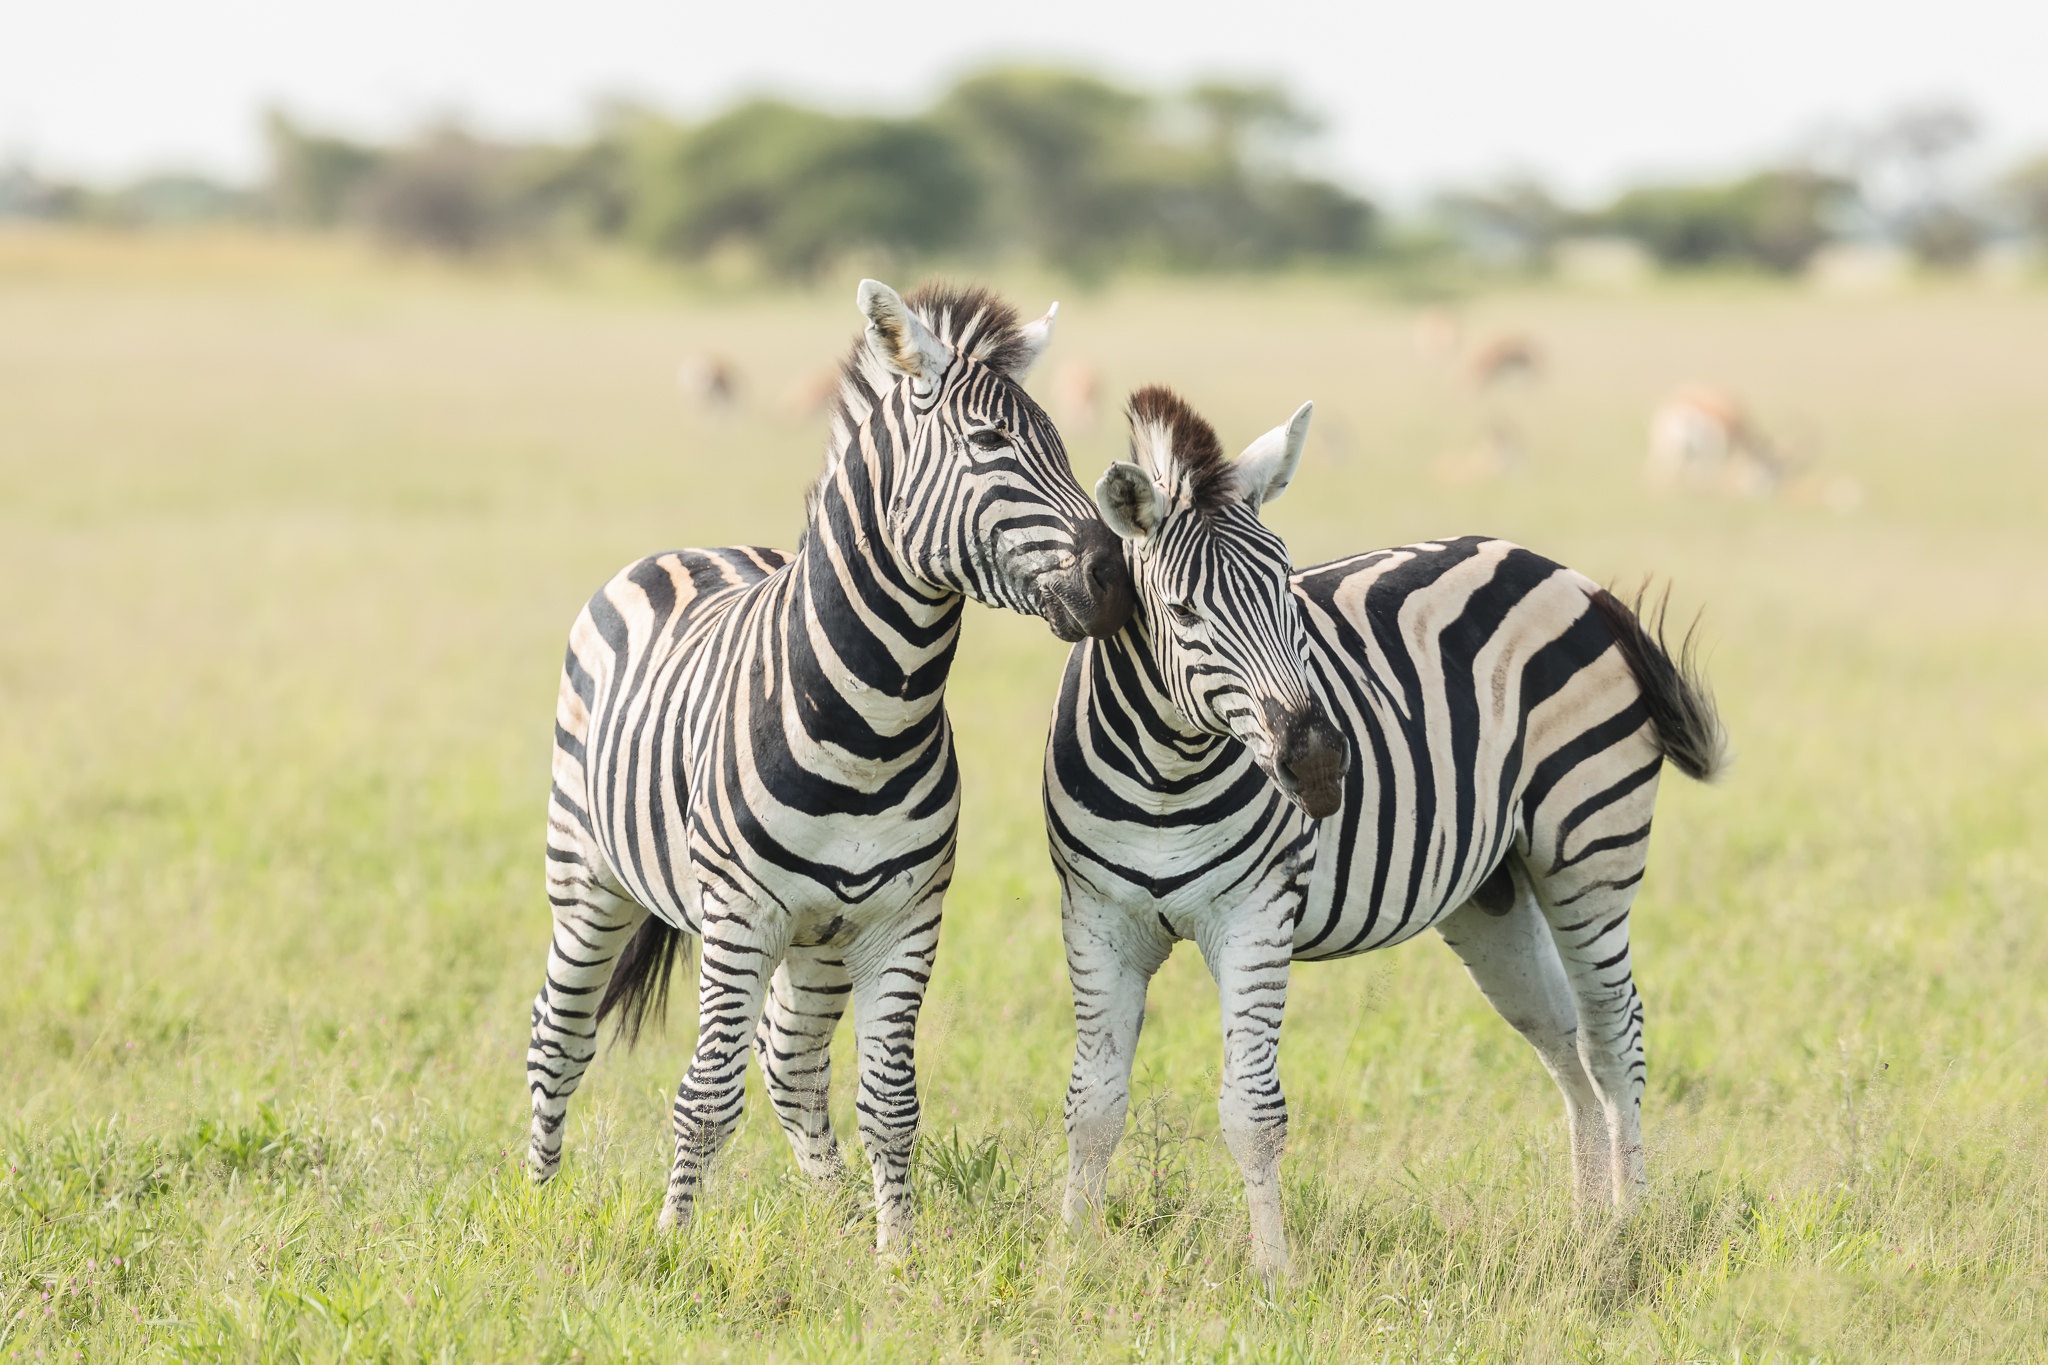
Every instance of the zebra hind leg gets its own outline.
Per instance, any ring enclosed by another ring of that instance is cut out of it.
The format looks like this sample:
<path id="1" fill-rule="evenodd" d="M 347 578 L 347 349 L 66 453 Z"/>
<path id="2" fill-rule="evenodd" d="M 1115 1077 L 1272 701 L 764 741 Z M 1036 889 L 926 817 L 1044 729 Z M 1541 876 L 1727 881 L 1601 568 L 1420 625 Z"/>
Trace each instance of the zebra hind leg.
<path id="1" fill-rule="evenodd" d="M 1574 1202 L 1581 1207 L 1607 1204 L 1613 1192 L 1608 1124 L 1599 1096 L 1579 1054 L 1577 1008 L 1572 987 L 1546 921 L 1524 875 L 1519 875 L 1511 857 L 1486 881 L 1472 899 L 1435 926 L 1446 943 L 1457 954 L 1486 998 L 1534 1049 L 1563 1096 L 1572 1155 Z"/>
<path id="2" fill-rule="evenodd" d="M 844 1163 L 831 1126 L 829 1099 L 832 1040 L 851 994 L 851 979 L 840 951 L 834 948 L 793 947 L 773 977 L 754 1045 L 768 1097 L 803 1173 L 817 1180 L 831 1180 L 843 1171 Z"/>
<path id="3" fill-rule="evenodd" d="M 877 1219 L 877 1252 L 893 1260 L 908 1257 L 912 1242 L 911 1164 L 920 1116 L 915 1069 L 915 1029 L 935 960 L 941 909 L 940 895 L 934 895 L 921 903 L 907 931 L 878 955 L 856 962 L 853 979 L 859 1074 L 856 1104 L 859 1129 L 871 1163 Z"/>
<path id="4" fill-rule="evenodd" d="M 551 820 L 548 837 L 548 891 L 553 913 L 553 929 L 543 986 L 533 1003 L 526 1069 L 532 1109 L 528 1172 L 537 1184 L 552 1179 L 558 1168 L 568 1105 L 597 1049 L 599 1004 L 612 978 L 616 961 L 648 916 L 644 908 L 599 884 L 594 851 L 578 847 L 572 837 L 573 826 L 558 817 Z"/>
<path id="5" fill-rule="evenodd" d="M 1618 1207 L 1631 1204 L 1648 1184 L 1641 1126 L 1641 1110 L 1647 1075 L 1644 1046 L 1645 1009 L 1633 979 L 1628 918 L 1647 858 L 1649 824 L 1647 807 L 1623 826 L 1625 832 L 1602 837 L 1600 831 L 1588 831 L 1577 858 L 1559 861 L 1534 880 L 1534 890 L 1577 1004 L 1579 1055 L 1597 1095 L 1607 1123 L 1610 1167 L 1609 1197 Z"/>
<path id="6" fill-rule="evenodd" d="M 679 1087 L 672 1112 L 676 1151 L 658 1227 L 665 1232 L 677 1229 L 689 1222 L 704 1176 L 737 1125 L 743 1106 L 747 1055 L 760 1021 L 769 980 L 786 950 L 787 926 L 778 912 L 748 906 L 747 913 L 704 914 L 699 971 L 698 1038 L 692 1062 Z"/>

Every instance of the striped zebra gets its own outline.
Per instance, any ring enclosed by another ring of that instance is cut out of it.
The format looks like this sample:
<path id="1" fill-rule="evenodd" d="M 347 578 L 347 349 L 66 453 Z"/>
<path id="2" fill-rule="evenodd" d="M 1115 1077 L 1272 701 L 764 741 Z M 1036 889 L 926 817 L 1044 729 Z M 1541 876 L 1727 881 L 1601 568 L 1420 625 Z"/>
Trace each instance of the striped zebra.
<path id="1" fill-rule="evenodd" d="M 795 554 L 756 548 L 676 551 L 639 560 L 592 597 L 573 625 L 560 685 L 546 845 L 554 929 L 528 1047 L 532 1176 L 544 1182 L 557 1170 L 567 1106 L 611 1014 L 629 1039 L 665 1007 L 669 974 L 686 934 L 700 940 L 698 1043 L 672 1109 L 676 1151 L 660 1221 L 665 1230 L 687 1221 L 704 1171 L 739 1119 L 749 1042 L 756 1043 L 778 1114 L 805 1172 L 825 1177 L 840 1165 L 826 1107 L 830 1033 L 851 1000 L 859 1041 L 859 1128 L 872 1162 L 881 1251 L 905 1251 L 912 1231 L 907 1169 L 918 1118 L 912 1046 L 954 858 L 960 780 L 943 696 L 966 598 L 1041 615 L 1064 640 L 1116 630 L 1128 617 L 1132 591 L 1119 546 L 1074 478 L 1056 430 L 1018 382 L 1049 340 L 1052 313 L 1028 326 L 985 291 L 926 288 L 908 297 L 866 280 L 857 297 L 868 327 L 842 368 L 825 470 L 808 499 L 808 526 Z"/>
<path id="2" fill-rule="evenodd" d="M 1293 573 L 1284 543 L 1257 516 L 1293 479 L 1311 406 L 1228 462 L 1209 425 L 1165 389 L 1142 390 L 1131 401 L 1133 463 L 1113 464 L 1096 489 L 1104 520 L 1126 541 L 1138 603 L 1125 631 L 1073 649 L 1056 703 L 1045 763 L 1045 802 L 1078 1028 L 1067 1106 L 1070 1225 L 1099 1209 L 1106 1166 L 1122 1131 L 1148 982 L 1180 939 L 1194 939 L 1217 982 L 1225 1021 L 1220 1129 L 1247 1183 L 1256 1269 L 1271 1283 L 1287 1267 L 1277 1177 L 1287 1121 L 1276 1056 L 1291 962 L 1341 958 L 1398 943 L 1434 926 L 1459 955 L 1486 996 L 1535 1049 L 1564 1094 L 1579 1202 L 1624 1202 L 1642 1187 L 1643 1010 L 1631 976 L 1627 914 L 1644 869 L 1660 766 L 1666 758 L 1691 778 L 1709 779 L 1724 763 L 1725 741 L 1709 695 L 1688 656 L 1674 663 L 1657 628 L 1582 575 L 1505 541 L 1476 536 L 1376 551 Z"/>

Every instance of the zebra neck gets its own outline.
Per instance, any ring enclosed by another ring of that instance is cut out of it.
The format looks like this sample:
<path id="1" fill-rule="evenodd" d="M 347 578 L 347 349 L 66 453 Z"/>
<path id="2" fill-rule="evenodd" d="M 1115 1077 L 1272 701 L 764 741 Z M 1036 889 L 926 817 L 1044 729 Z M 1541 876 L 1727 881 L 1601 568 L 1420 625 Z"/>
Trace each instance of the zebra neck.
<path id="1" fill-rule="evenodd" d="M 812 717 L 805 720 L 814 737 L 846 752 L 860 782 L 869 780 L 873 763 L 921 747 L 942 722 L 944 690 L 957 645 L 963 598 L 916 579 L 905 569 L 888 534 L 879 489 L 887 487 L 872 453 L 862 458 L 867 442 L 857 440 L 822 484 L 795 566 L 784 634 L 793 681 Z"/>
<path id="2" fill-rule="evenodd" d="M 1173 702 L 1158 671 L 1141 622 L 1136 618 L 1113 638 L 1085 642 L 1090 655 L 1090 683 L 1099 711 L 1120 711 L 1134 722 L 1131 739 L 1148 769 L 1162 782 L 1178 782 L 1234 760 L 1243 747 L 1232 737 L 1215 734 L 1196 727 Z"/>

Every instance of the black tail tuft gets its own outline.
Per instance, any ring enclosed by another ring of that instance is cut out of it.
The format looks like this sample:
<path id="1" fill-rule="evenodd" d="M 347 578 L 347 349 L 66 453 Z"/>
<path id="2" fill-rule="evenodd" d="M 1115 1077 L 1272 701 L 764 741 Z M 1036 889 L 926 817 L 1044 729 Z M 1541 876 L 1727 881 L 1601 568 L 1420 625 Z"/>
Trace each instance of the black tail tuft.
<path id="1" fill-rule="evenodd" d="M 1648 582 L 1628 604 L 1603 588 L 1590 593 L 1592 604 L 1607 624 L 1641 692 L 1659 744 L 1667 758 L 1685 775 L 1699 781 L 1713 781 L 1731 762 L 1728 739 L 1695 656 L 1696 621 L 1687 632 L 1675 661 L 1663 638 L 1669 591 L 1654 605 L 1654 621 L 1645 623 Z"/>
<path id="2" fill-rule="evenodd" d="M 619 1015 L 615 1038 L 623 1038 L 629 1050 L 636 1046 L 641 1032 L 650 1021 L 659 1024 L 665 1016 L 672 972 L 686 935 L 656 915 L 650 914 L 622 953 L 598 1008 L 597 1021 L 600 1026 L 616 1011 Z"/>

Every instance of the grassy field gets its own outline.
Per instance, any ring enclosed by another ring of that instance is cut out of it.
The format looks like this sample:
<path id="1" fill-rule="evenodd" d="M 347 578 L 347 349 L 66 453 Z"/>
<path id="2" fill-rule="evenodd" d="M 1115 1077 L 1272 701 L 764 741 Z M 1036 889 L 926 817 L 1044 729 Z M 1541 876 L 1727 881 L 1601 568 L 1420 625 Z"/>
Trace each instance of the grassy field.
<path id="1" fill-rule="evenodd" d="M 586 593 L 629 557 L 681 544 L 793 543 L 823 432 L 781 398 L 853 334 L 850 278 L 811 297 L 694 298 L 626 277 L 458 276 L 305 245 L 0 237 L 0 925 L 10 962 L 0 1008 L 0 1356 L 86 1358 L 1849 1360 L 2048 1359 L 2048 294 L 1945 289 L 1846 299 L 1741 285 L 1485 297 L 1471 316 L 1541 337 L 1549 372 L 1510 404 L 1530 454 L 1509 477 L 1457 484 L 1440 472 L 1488 418 L 1410 345 L 1413 311 L 1353 282 L 1139 283 L 1067 299 L 1053 358 L 1098 364 L 1113 392 L 1156 378 L 1181 386 L 1236 447 L 1313 396 L 1318 424 L 1296 491 L 1271 514 L 1300 560 L 1453 532 L 1508 534 L 1603 579 L 1672 578 L 1679 610 L 1706 606 L 1711 672 L 1741 757 L 1722 787 L 1667 782 L 1635 943 L 1649 1014 L 1651 1195 L 1623 1224 L 1571 1217 L 1560 1104 L 1537 1063 L 1436 941 L 1295 974 L 1283 1063 L 1294 1121 L 1285 1192 L 1298 1276 L 1277 1304 L 1247 1274 L 1241 1188 L 1215 1131 L 1217 1009 L 1197 954 L 1180 953 L 1155 984 L 1109 1238 L 1076 1244 L 1056 1224 L 1070 1017 L 1037 800 L 1037 755 L 1062 649 L 1038 622 L 974 611 L 952 691 L 969 788 L 963 850 L 920 1050 L 926 1119 L 920 1252 L 900 1275 L 873 1263 L 860 1191 L 805 1188 L 758 1093 L 689 1233 L 656 1238 L 668 1104 L 693 1032 L 685 1004 L 653 1043 L 601 1058 L 576 1102 L 562 1179 L 537 1192 L 523 1178 L 525 1024 L 547 937 L 540 838 L 553 694 L 565 630 Z M 1649 405 L 1692 377 L 1729 382 L 1866 491 L 1861 508 L 1652 498 L 1638 477 Z M 677 391 L 678 361 L 704 349 L 731 355 L 746 384 L 737 412 L 704 413 Z M 1114 420 L 1067 434 L 1087 482 L 1120 448 Z"/>

